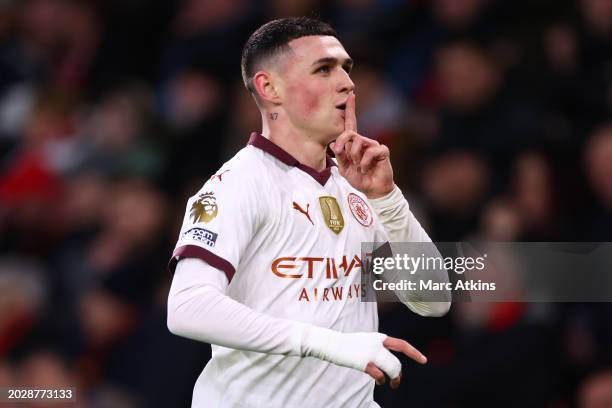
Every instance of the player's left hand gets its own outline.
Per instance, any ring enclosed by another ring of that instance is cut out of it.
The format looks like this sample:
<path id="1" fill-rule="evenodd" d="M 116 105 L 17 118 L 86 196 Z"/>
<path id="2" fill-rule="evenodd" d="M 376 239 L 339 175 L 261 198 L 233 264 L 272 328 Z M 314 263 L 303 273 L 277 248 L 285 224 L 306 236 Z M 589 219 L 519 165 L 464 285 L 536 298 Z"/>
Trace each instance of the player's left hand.
<path id="1" fill-rule="evenodd" d="M 390 161 L 390 153 L 388 148 L 376 141 L 358 134 L 356 126 L 355 103 L 355 94 L 350 94 L 346 104 L 345 113 L 345 130 L 330 146 L 336 157 L 340 174 L 347 179 L 352 186 L 366 195 L 370 199 L 379 198 L 389 194 L 394 188 L 392 167 Z"/>
<path id="2" fill-rule="evenodd" d="M 425 364 L 427 362 L 427 358 L 422 353 L 409 343 L 403 339 L 388 337 L 383 342 L 384 347 L 389 350 L 400 352 L 421 364 Z M 383 385 L 386 381 L 385 373 L 371 361 L 366 367 L 365 372 L 375 379 L 377 385 Z M 400 370 L 398 377 L 390 379 L 390 387 L 393 389 L 397 389 L 400 384 L 402 376 Z"/>

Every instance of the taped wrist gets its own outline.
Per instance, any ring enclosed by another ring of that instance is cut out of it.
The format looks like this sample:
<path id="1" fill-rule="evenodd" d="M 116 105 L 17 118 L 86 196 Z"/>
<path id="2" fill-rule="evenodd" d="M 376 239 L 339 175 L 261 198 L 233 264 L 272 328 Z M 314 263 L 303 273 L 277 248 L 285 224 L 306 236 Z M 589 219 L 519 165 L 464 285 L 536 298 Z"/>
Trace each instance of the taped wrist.
<path id="1" fill-rule="evenodd" d="M 304 357 L 310 356 L 342 366 L 364 371 L 369 362 L 373 363 L 391 378 L 397 378 L 401 371 L 401 363 L 391 352 L 384 347 L 383 343 L 387 336 L 381 333 L 371 332 L 345 333 L 315 326 L 308 326 L 303 332 L 301 352 Z"/>

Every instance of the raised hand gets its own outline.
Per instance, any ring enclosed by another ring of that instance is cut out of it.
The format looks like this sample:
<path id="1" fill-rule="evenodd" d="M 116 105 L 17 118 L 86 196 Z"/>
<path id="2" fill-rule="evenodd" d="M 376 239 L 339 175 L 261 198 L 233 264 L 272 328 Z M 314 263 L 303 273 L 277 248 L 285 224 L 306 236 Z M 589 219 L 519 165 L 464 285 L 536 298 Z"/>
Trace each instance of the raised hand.
<path id="1" fill-rule="evenodd" d="M 391 166 L 389 149 L 376 141 L 363 136 L 357 133 L 355 109 L 355 95 L 350 93 L 345 110 L 345 130 L 330 146 L 336 157 L 341 175 L 347 179 L 352 186 L 363 193 L 369 198 L 378 198 L 386 195 L 392 191 L 394 186 L 393 179 L 393 171 Z"/>

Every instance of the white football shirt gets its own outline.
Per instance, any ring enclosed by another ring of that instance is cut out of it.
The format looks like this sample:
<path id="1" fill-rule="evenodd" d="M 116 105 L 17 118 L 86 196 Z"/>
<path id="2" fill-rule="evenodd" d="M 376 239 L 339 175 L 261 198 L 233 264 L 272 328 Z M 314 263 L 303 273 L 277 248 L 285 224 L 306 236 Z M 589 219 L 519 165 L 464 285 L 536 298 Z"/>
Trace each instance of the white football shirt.
<path id="1" fill-rule="evenodd" d="M 377 303 L 361 301 L 361 242 L 386 242 L 386 234 L 364 195 L 352 187 L 339 173 L 332 159 L 328 156 L 326 169 L 320 172 L 301 164 L 289 154 L 259 134 L 253 133 L 247 146 L 221 167 L 188 202 L 183 224 L 171 263 L 171 269 L 181 257 L 196 257 L 225 272 L 229 281 L 227 296 L 251 308 L 272 316 L 300 321 L 343 332 L 378 331 Z M 378 406 L 373 400 L 374 380 L 365 373 L 342 367 L 314 358 L 289 357 L 238 350 L 212 345 L 213 355 L 196 382 L 193 399 L 193 407 L 335 407 L 340 406 L 363 407 Z"/>

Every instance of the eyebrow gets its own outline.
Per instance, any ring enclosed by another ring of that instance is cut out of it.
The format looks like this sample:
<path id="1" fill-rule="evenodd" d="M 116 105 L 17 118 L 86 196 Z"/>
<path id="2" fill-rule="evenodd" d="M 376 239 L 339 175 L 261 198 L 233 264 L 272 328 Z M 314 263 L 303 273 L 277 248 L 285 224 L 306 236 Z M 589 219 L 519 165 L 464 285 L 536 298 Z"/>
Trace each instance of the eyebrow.
<path id="1" fill-rule="evenodd" d="M 318 65 L 323 63 L 336 65 L 340 61 L 336 58 L 332 57 L 326 57 L 316 60 L 318 61 L 313 62 L 312 66 Z M 351 58 L 347 58 L 342 64 L 343 67 L 349 70 L 353 67 L 354 63 L 354 62 Z"/>

